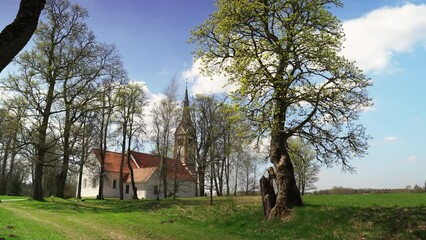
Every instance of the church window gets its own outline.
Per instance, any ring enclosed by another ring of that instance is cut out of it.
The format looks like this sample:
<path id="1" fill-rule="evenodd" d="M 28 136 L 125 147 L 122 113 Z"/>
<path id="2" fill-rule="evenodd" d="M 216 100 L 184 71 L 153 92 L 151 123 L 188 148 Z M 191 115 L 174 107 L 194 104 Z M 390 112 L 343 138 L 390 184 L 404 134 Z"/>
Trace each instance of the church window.
<path id="1" fill-rule="evenodd" d="M 129 192 L 130 187 L 129 189 L 129 187 L 131 186 L 127 185 L 126 184 L 125 193 L 128 194 Z"/>
<path id="2" fill-rule="evenodd" d="M 97 178 L 93 178 L 92 181 L 92 188 L 96 188 L 97 184 Z"/>
<path id="3" fill-rule="evenodd" d="M 117 184 L 116 180 L 113 180 L 113 189 L 116 189 L 117 188 Z"/>
<path id="4" fill-rule="evenodd" d="M 156 196 L 159 192 L 158 186 L 154 186 L 154 193 Z"/>
<path id="5" fill-rule="evenodd" d="M 87 180 L 85 177 L 83 180 L 83 188 L 86 188 L 87 186 Z"/>

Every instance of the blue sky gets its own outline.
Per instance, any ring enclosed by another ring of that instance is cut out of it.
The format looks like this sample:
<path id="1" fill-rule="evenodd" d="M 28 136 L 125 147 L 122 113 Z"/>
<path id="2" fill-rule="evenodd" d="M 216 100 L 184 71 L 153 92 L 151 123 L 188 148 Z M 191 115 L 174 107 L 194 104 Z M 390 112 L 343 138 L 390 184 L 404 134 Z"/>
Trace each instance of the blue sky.
<path id="1" fill-rule="evenodd" d="M 342 20 L 346 35 L 345 49 L 341 52 L 364 69 L 375 85 L 369 91 L 375 103 L 374 107 L 363 112 L 360 120 L 372 137 L 368 155 L 362 159 L 355 159 L 351 162 L 356 168 L 357 174 L 341 173 L 339 166 L 321 171 L 317 187 L 322 189 L 340 186 L 359 188 L 402 188 L 416 184 L 423 186 L 426 179 L 426 149 L 425 145 L 426 123 L 426 78 L 426 0 L 343 0 L 344 8 L 332 9 L 334 14 Z M 218 76 L 213 82 L 202 76 L 197 68 L 200 62 L 195 62 L 191 53 L 194 47 L 186 43 L 194 26 L 201 24 L 215 8 L 212 0 L 74 0 L 89 11 L 88 24 L 100 41 L 114 43 L 120 51 L 131 80 L 144 81 L 153 97 L 158 96 L 173 76 L 178 79 L 183 90 L 185 79 L 190 81 L 189 89 L 191 93 L 220 92 L 225 79 Z M 17 0 L 3 0 L 0 6 L 0 29 L 14 18 L 18 8 Z M 9 66 L 2 73 L 0 77 L 14 68 Z"/>

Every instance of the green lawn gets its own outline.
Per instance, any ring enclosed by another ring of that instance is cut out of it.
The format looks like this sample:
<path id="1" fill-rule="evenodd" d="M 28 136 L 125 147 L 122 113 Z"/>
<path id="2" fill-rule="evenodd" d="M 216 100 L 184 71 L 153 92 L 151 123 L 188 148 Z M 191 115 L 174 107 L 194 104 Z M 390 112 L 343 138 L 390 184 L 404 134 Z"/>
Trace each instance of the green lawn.
<path id="1" fill-rule="evenodd" d="M 4 196 L 0 195 L 0 201 L 3 200 L 7 200 L 5 201 L 9 200 L 24 199 L 29 199 L 29 197 L 19 196 Z"/>
<path id="2" fill-rule="evenodd" d="M 278 221 L 265 221 L 262 216 L 262 208 L 259 197 L 216 198 L 213 206 L 209 206 L 209 198 L 200 198 L 156 201 L 142 200 L 106 200 L 102 201 L 92 200 L 80 201 L 49 198 L 45 202 L 25 201 L 0 203 L 0 238 L 11 239 L 186 239 L 330 239 L 426 239 L 426 194 L 373 194 L 369 195 L 338 195 L 308 196 L 304 198 L 305 206 L 294 210 L 290 221 L 285 223 Z M 12 198 L 0 196 L 0 199 Z"/>

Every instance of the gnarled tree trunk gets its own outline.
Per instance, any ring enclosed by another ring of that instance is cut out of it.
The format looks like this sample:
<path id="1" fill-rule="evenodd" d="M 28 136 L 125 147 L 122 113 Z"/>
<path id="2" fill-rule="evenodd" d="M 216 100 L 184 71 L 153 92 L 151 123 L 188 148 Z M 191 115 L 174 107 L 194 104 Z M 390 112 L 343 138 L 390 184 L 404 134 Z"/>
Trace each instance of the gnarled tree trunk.
<path id="1" fill-rule="evenodd" d="M 270 214 L 266 217 L 269 219 L 274 218 L 286 218 L 291 207 L 298 206 L 302 206 L 303 204 L 301 196 L 296 184 L 293 165 L 290 158 L 287 147 L 287 140 L 289 136 L 282 129 L 285 124 L 286 118 L 285 119 L 286 105 L 281 99 L 286 99 L 284 98 L 279 98 L 276 102 L 276 107 L 275 105 L 271 134 L 270 157 L 274 167 L 269 169 L 269 173 L 270 177 L 275 179 L 277 188 L 277 192 L 276 203 L 271 210 Z"/>

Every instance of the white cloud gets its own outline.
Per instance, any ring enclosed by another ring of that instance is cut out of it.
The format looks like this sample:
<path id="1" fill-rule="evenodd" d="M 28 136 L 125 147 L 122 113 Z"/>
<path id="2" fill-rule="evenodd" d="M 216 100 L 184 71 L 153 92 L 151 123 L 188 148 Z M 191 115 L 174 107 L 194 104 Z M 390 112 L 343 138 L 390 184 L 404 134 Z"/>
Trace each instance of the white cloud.
<path id="1" fill-rule="evenodd" d="M 131 80 L 131 84 L 141 84 L 146 95 L 146 102 L 147 102 L 144 108 L 144 112 L 143 121 L 145 123 L 148 130 L 153 128 L 151 126 L 153 121 L 152 114 L 154 108 L 156 103 L 160 102 L 161 100 L 165 98 L 165 95 L 161 93 L 152 93 L 144 81 L 135 80 Z"/>
<path id="2" fill-rule="evenodd" d="M 399 140 L 399 138 L 394 136 L 387 136 L 383 139 L 387 142 L 395 142 Z"/>
<path id="3" fill-rule="evenodd" d="M 411 156 L 407 158 L 406 161 L 409 162 L 414 162 L 418 160 L 419 159 L 415 156 Z"/>
<path id="4" fill-rule="evenodd" d="M 346 36 L 346 40 L 342 52 L 348 59 L 356 61 L 358 66 L 366 71 L 375 72 L 389 71 L 392 66 L 392 57 L 393 53 L 409 52 L 417 45 L 422 45 L 426 48 L 426 4 L 416 5 L 411 3 L 407 3 L 398 7 L 386 7 L 375 10 L 359 18 L 350 20 L 343 22 L 343 26 Z"/>
<path id="5" fill-rule="evenodd" d="M 197 59 L 192 65 L 190 69 L 188 69 L 182 73 L 182 77 L 190 82 L 194 83 L 193 84 L 190 92 L 194 94 L 206 94 L 225 93 L 230 92 L 236 89 L 236 85 L 227 85 L 227 78 L 222 75 L 206 76 L 202 74 L 201 69 L 201 65 L 202 63 L 200 59 Z"/>

